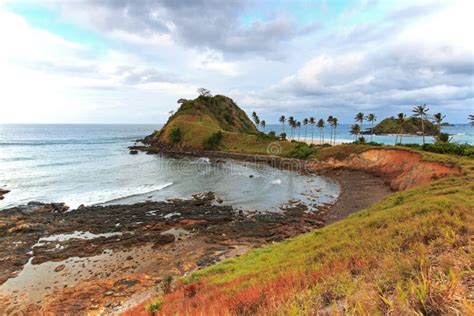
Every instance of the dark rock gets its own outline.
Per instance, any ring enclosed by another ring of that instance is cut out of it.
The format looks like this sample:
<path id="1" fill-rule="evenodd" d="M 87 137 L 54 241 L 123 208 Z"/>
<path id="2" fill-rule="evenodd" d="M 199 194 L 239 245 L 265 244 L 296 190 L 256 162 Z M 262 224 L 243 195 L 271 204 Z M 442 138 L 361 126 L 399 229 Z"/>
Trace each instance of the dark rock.
<path id="1" fill-rule="evenodd" d="M 62 264 L 58 266 L 54 269 L 55 272 L 59 272 L 65 269 L 65 265 L 63 264 Z"/>
<path id="2" fill-rule="evenodd" d="M 137 155 L 138 154 L 138 150 L 130 150 L 129 154 L 130 153 L 132 155 Z"/>
<path id="3" fill-rule="evenodd" d="M 156 236 L 155 241 L 154 247 L 156 247 L 160 245 L 163 245 L 171 243 L 175 241 L 175 236 L 172 234 L 164 234 Z"/>
<path id="4" fill-rule="evenodd" d="M 249 175 L 249 178 L 254 178 L 254 175 Z"/>
<path id="5" fill-rule="evenodd" d="M 4 196 L 2 196 L 10 192 L 9 190 L 3 189 L 0 188 L 0 200 L 4 199 Z"/>
<path id="6" fill-rule="evenodd" d="M 141 282 L 138 280 L 133 280 L 121 279 L 113 284 L 114 287 L 122 286 L 131 287 Z"/>

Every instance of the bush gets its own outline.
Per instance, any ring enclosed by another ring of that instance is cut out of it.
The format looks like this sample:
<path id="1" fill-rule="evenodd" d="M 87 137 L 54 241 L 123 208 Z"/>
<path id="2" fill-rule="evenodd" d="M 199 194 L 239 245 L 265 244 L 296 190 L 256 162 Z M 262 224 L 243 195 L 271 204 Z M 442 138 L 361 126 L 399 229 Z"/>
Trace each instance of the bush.
<path id="1" fill-rule="evenodd" d="M 155 315 L 160 311 L 162 307 L 164 302 L 160 300 L 160 301 L 157 302 L 150 305 L 148 309 L 151 315 Z"/>
<path id="2" fill-rule="evenodd" d="M 222 140 L 224 135 L 222 135 L 224 134 L 220 131 L 217 132 L 212 134 L 207 138 L 203 141 L 203 145 L 206 150 L 215 150 L 218 146 Z"/>
<path id="3" fill-rule="evenodd" d="M 169 141 L 171 144 L 175 144 L 179 143 L 182 139 L 183 137 L 183 133 L 180 127 L 173 127 L 169 135 Z"/>
<path id="4" fill-rule="evenodd" d="M 436 143 L 448 143 L 452 141 L 452 137 L 447 133 L 439 133 L 435 138 Z"/>
<path id="5" fill-rule="evenodd" d="M 270 131 L 268 134 L 262 133 L 264 132 L 260 132 L 257 134 L 257 138 L 260 140 L 268 140 L 275 141 L 279 140 L 279 137 L 277 137 L 275 132 L 274 131 Z"/>
<path id="6" fill-rule="evenodd" d="M 446 143 L 439 142 L 432 144 L 425 144 L 420 147 L 425 151 L 443 154 L 453 154 L 457 155 L 462 156 L 474 157 L 474 146 L 468 144 Z"/>
<path id="7" fill-rule="evenodd" d="M 307 158 L 316 152 L 317 152 L 317 150 L 315 146 L 310 146 L 305 143 L 298 143 L 286 156 L 290 158 L 305 159 Z"/>
<path id="8" fill-rule="evenodd" d="M 285 133 L 281 133 L 280 136 L 280 140 L 285 141 L 287 137 L 287 134 Z"/>

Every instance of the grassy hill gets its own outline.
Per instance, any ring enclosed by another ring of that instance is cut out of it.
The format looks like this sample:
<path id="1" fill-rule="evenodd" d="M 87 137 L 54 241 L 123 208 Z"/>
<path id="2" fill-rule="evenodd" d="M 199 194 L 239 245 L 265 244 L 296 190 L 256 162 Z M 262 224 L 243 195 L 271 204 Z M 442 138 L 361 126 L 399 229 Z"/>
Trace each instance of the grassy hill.
<path id="1" fill-rule="evenodd" d="M 374 128 L 374 134 L 393 134 L 400 133 L 400 127 L 394 117 L 390 117 L 383 120 L 378 124 Z M 421 124 L 421 119 L 416 117 L 409 117 L 404 121 L 402 128 L 402 134 L 414 134 L 421 133 L 422 129 Z M 438 127 L 432 123 L 424 119 L 425 135 L 438 135 L 439 131 Z"/>
<path id="2" fill-rule="evenodd" d="M 200 96 L 193 100 L 180 100 L 181 105 L 177 112 L 171 116 L 163 128 L 146 138 L 145 142 L 158 149 L 173 150 L 214 150 L 254 154 L 263 154 L 274 153 L 290 157 L 297 144 L 285 141 L 281 141 L 277 138 L 260 133 L 242 109 L 230 98 L 220 95 L 215 96 Z"/>
<path id="3" fill-rule="evenodd" d="M 158 298 L 149 307 L 164 315 L 310 315 L 314 313 L 380 315 L 384 314 L 409 315 L 473 314 L 474 276 L 473 234 L 474 224 L 474 159 L 420 152 L 424 160 L 447 163 L 463 168 L 463 174 L 436 180 L 422 186 L 394 194 L 373 205 L 338 222 L 288 240 L 252 251 L 238 258 L 231 259 L 197 272 L 182 280 L 173 292 Z M 316 155 L 321 159 L 342 159 L 353 153 L 360 153 L 371 148 L 367 146 L 348 145 L 320 149 Z"/>

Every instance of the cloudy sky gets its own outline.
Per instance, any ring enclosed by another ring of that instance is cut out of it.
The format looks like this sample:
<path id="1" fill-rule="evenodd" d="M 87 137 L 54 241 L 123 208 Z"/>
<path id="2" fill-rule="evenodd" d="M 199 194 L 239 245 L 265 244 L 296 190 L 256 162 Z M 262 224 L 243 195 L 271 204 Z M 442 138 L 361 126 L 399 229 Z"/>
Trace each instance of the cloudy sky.
<path id="1" fill-rule="evenodd" d="M 195 98 L 197 88 L 206 87 L 216 94 L 229 95 L 248 112 L 255 111 L 268 122 L 276 122 L 279 115 L 326 117 L 334 114 L 342 123 L 351 123 L 355 112 L 374 113 L 380 118 L 402 112 L 409 113 L 413 105 L 427 103 L 432 111 L 445 113 L 450 122 L 466 122 L 467 114 L 474 114 L 474 18 L 474 1 L 440 1 L 296 0 L 292 1 L 144 0 L 116 0 L 22 1 L 0 0 L 0 123 L 161 123 L 166 121 L 169 111 L 177 108 L 177 98 Z"/>

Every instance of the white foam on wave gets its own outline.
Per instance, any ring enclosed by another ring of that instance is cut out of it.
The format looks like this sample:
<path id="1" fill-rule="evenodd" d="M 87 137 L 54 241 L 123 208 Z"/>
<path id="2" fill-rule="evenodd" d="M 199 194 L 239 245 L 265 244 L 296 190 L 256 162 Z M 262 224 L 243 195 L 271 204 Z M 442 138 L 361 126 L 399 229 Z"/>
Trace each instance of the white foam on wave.
<path id="1" fill-rule="evenodd" d="M 174 184 L 172 182 L 168 182 L 168 183 L 156 185 L 142 185 L 134 187 L 117 189 L 118 190 L 99 190 L 77 194 L 70 195 L 61 200 L 65 202 L 71 209 L 75 209 L 82 204 L 87 205 L 91 205 L 105 203 L 123 198 L 139 195 L 150 193 L 162 190 Z"/>
<path id="2" fill-rule="evenodd" d="M 278 184 L 278 185 L 282 184 L 282 183 L 281 179 L 278 179 L 271 181 L 271 184 Z"/>
<path id="3" fill-rule="evenodd" d="M 92 233 L 88 231 L 83 232 L 81 231 L 74 231 L 73 233 L 69 233 L 54 235 L 49 236 L 40 238 L 36 244 L 32 246 L 32 248 L 44 245 L 49 242 L 61 242 L 66 241 L 72 239 L 76 239 L 89 240 L 104 237 L 106 238 L 116 236 L 120 236 L 123 234 L 120 232 L 116 232 L 97 234 Z"/>
<path id="4" fill-rule="evenodd" d="M 192 162 L 193 163 L 204 163 L 208 164 L 210 163 L 210 159 L 206 157 L 202 157 L 198 159 L 197 160 Z"/>

